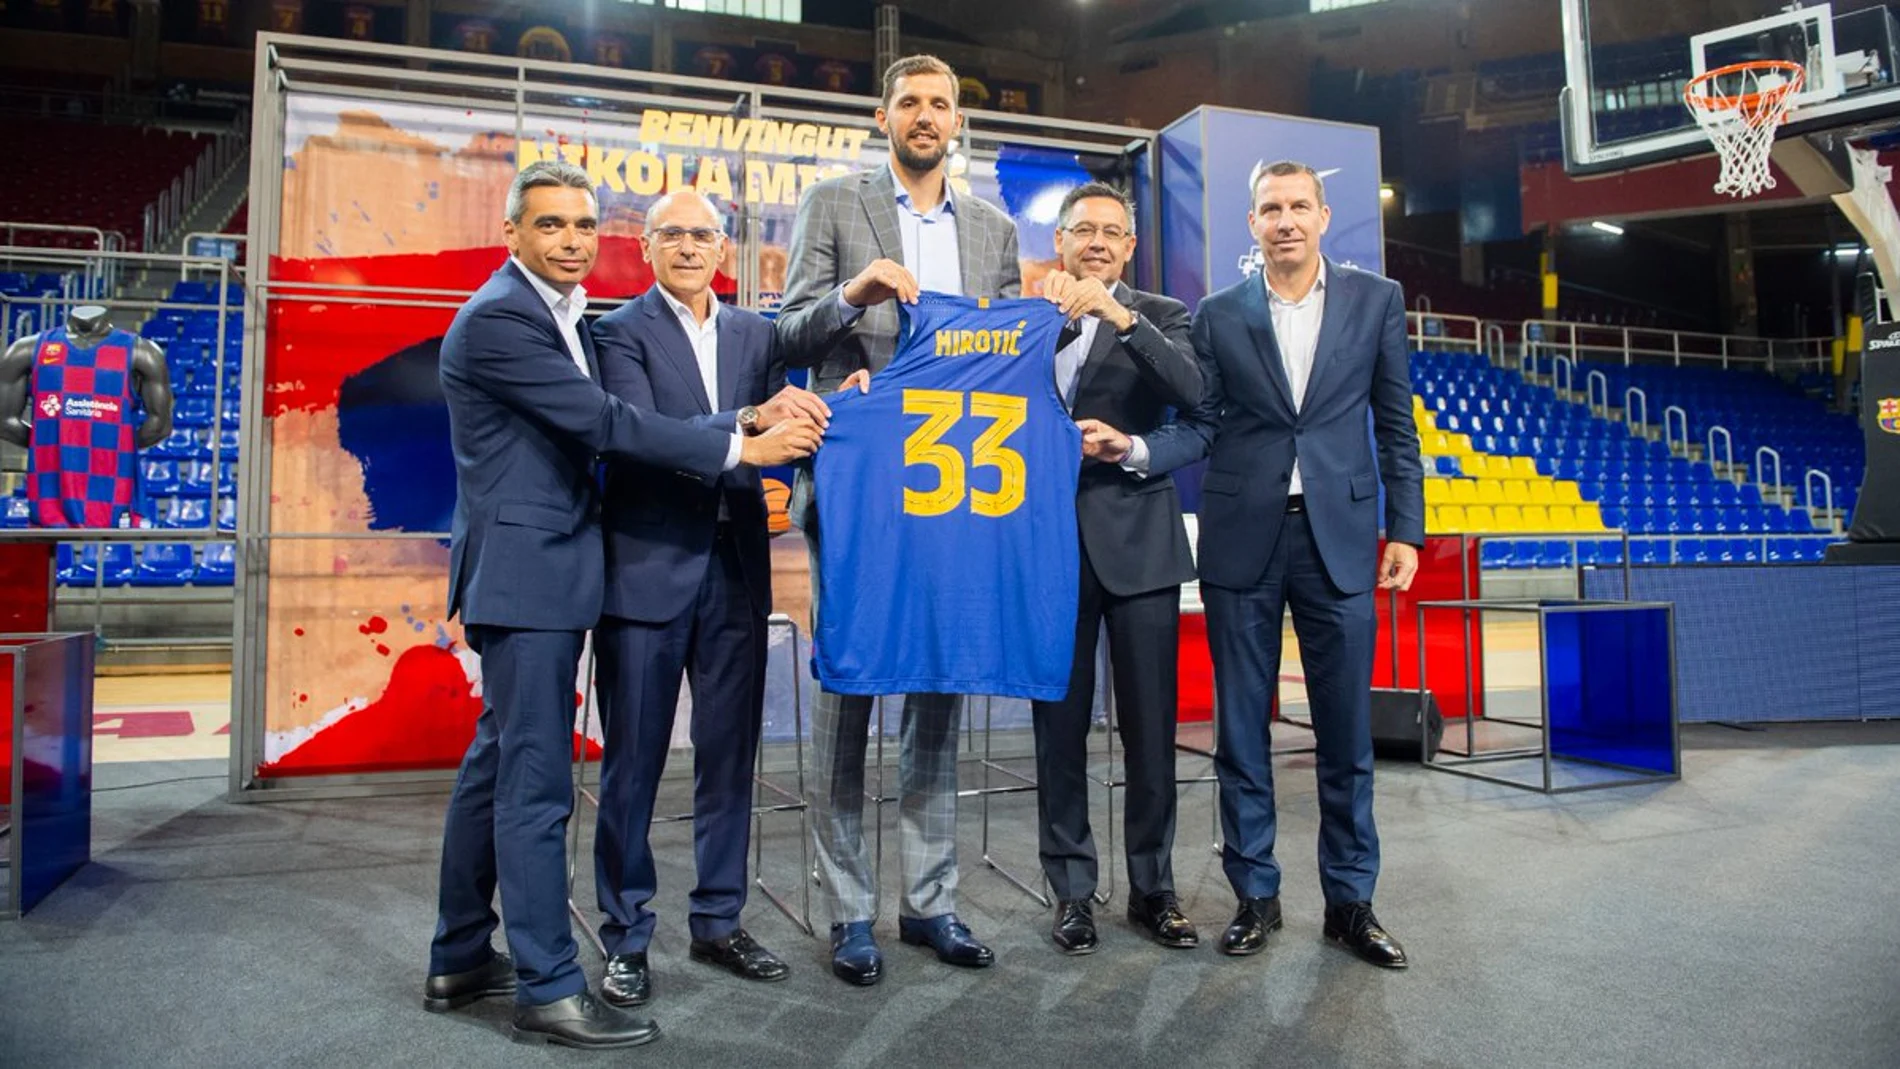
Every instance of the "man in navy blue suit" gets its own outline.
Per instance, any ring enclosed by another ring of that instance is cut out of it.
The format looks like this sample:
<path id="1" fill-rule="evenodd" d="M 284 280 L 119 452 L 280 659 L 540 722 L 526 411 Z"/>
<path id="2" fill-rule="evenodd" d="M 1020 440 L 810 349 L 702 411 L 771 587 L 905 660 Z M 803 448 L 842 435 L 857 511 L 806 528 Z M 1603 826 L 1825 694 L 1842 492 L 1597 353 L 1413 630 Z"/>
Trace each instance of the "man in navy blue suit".
<path id="1" fill-rule="evenodd" d="M 1372 806 L 1371 682 L 1376 626 L 1373 589 L 1406 589 L 1412 581 L 1424 535 L 1422 469 L 1412 407 L 1403 295 L 1396 282 L 1333 263 L 1318 251 L 1330 218 L 1321 177 L 1305 164 L 1287 161 L 1257 166 L 1250 176 L 1250 226 L 1263 254 L 1265 270 L 1201 301 L 1190 332 L 1206 382 L 1202 404 L 1160 435 L 1198 434 L 1212 452 L 1202 484 L 1198 561 L 1220 712 L 1217 736 L 1224 869 L 1240 901 L 1235 918 L 1222 937 L 1224 953 L 1257 954 L 1281 922 L 1268 716 L 1279 673 L 1283 613 L 1290 605 L 1302 658 L 1315 738 L 1321 821 L 1319 864 L 1326 905 L 1324 934 L 1373 964 L 1397 968 L 1408 964 L 1403 948 L 1378 922 L 1370 906 L 1380 860 Z M 1380 479 L 1384 479 L 1386 551 L 1378 553 Z"/>
<path id="2" fill-rule="evenodd" d="M 690 679 L 694 757 L 694 849 L 698 882 L 690 896 L 690 957 L 751 980 L 776 981 L 788 976 L 788 966 L 750 936 L 739 923 L 746 900 L 753 766 L 761 724 L 771 591 L 766 504 L 758 471 L 740 467 L 710 484 L 682 477 L 669 467 L 631 459 L 610 463 L 606 485 L 607 579 L 605 614 L 595 632 L 605 742 L 595 852 L 602 941 L 609 955 L 600 996 L 616 1006 L 639 1006 L 652 996 L 647 954 L 656 918 L 648 906 L 658 886 L 648 835 L 659 781 L 667 759 L 683 675 Z M 642 248 L 657 284 L 593 326 L 605 388 L 640 409 L 724 430 L 756 435 L 801 415 L 823 426 L 830 410 L 817 395 L 786 385 L 771 323 L 753 312 L 720 303 L 711 287 L 727 241 L 716 207 L 700 194 L 683 191 L 661 197 L 647 210 Z"/>
<path id="3" fill-rule="evenodd" d="M 447 809 L 438 913 L 424 1007 L 441 1012 L 490 995 L 516 995 L 511 1033 L 516 1040 L 593 1048 L 631 1046 L 657 1037 L 658 1026 L 594 999 L 578 964 L 568 917 L 564 831 L 571 809 L 576 675 L 585 631 L 596 623 L 603 605 L 604 558 L 595 467 L 600 455 L 637 458 L 710 483 L 740 465 L 780 464 L 814 451 L 820 430 L 808 419 L 794 419 L 756 438 L 643 412 L 602 390 L 592 343 L 582 320 L 587 295 L 581 285 L 597 252 L 597 209 L 587 172 L 565 163 L 537 163 L 519 172 L 509 191 L 503 231 L 510 258 L 457 314 L 442 342 L 440 375 L 448 407 L 458 488 L 451 540 L 450 613 L 460 615 L 468 645 L 480 656 L 484 705 Z M 510 957 L 491 948 L 497 888 L 506 917 Z"/>

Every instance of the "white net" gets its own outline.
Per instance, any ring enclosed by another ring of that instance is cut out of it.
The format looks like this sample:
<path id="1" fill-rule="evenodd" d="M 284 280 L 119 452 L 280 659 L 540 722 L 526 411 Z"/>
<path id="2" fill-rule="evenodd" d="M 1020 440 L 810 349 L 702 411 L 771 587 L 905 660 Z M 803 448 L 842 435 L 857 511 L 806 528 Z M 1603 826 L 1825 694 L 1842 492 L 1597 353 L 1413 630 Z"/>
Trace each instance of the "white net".
<path id="1" fill-rule="evenodd" d="M 1770 155 L 1778 127 L 1782 124 L 1805 76 L 1800 66 L 1792 63 L 1744 64 L 1712 71 L 1691 82 L 1684 93 L 1685 104 L 1710 139 L 1720 159 L 1720 173 L 1713 191 L 1737 197 L 1751 196 L 1776 185 L 1770 166 Z"/>

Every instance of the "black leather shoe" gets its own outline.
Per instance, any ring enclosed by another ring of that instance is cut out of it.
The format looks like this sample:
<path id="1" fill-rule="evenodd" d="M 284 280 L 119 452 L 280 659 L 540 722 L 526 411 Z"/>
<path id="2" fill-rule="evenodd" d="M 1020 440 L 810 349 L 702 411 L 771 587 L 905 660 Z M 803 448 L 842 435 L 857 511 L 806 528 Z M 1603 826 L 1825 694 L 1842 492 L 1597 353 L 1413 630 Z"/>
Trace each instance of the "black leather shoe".
<path id="1" fill-rule="evenodd" d="M 537 1044 L 548 1043 L 581 1049 L 609 1049 L 636 1046 L 657 1039 L 661 1031 L 656 1023 L 607 1005 L 588 993 L 583 992 L 551 1003 L 516 1008 L 510 1031 L 511 1038 L 518 1043 Z"/>
<path id="2" fill-rule="evenodd" d="M 992 951 L 973 937 L 968 927 L 953 913 L 931 918 L 900 917 L 899 931 L 901 941 L 909 945 L 930 946 L 942 962 L 959 966 L 977 968 L 990 966 L 995 961 Z"/>
<path id="3" fill-rule="evenodd" d="M 613 1006 L 627 1008 L 641 1005 L 649 1001 L 652 995 L 650 975 L 646 951 L 612 955 L 608 959 L 600 990 L 601 999 Z"/>
<path id="4" fill-rule="evenodd" d="M 1198 946 L 1198 932 L 1180 909 L 1174 892 L 1168 891 L 1149 895 L 1139 901 L 1131 898 L 1128 910 L 1128 917 L 1131 923 L 1144 930 L 1153 940 L 1161 945 L 1174 948 L 1192 948 Z"/>
<path id="5" fill-rule="evenodd" d="M 1090 900 L 1084 899 L 1059 901 L 1052 931 L 1052 941 L 1065 954 L 1076 956 L 1091 954 L 1098 948 L 1098 935 Z"/>
<path id="6" fill-rule="evenodd" d="M 507 954 L 497 953 L 486 963 L 474 969 L 458 973 L 431 975 L 425 981 L 424 1009 L 433 1012 L 447 1012 L 486 997 L 514 994 L 516 987 L 516 977 L 513 963 Z"/>
<path id="7" fill-rule="evenodd" d="M 882 956 L 873 936 L 871 923 L 867 920 L 832 925 L 831 933 L 833 951 L 832 968 L 833 974 L 849 983 L 860 986 L 870 986 L 878 983 L 882 975 Z"/>
<path id="8" fill-rule="evenodd" d="M 1233 920 L 1222 935 L 1221 950 L 1225 955 L 1240 956 L 1256 954 L 1265 948 L 1268 934 L 1284 927 L 1278 895 L 1273 897 L 1241 900 Z"/>
<path id="9" fill-rule="evenodd" d="M 742 927 L 727 937 L 716 940 L 692 940 L 689 951 L 692 960 L 722 967 L 743 979 L 768 982 L 782 980 L 790 974 L 788 965 L 754 940 Z"/>
<path id="10" fill-rule="evenodd" d="M 1327 939 L 1344 947 L 1371 964 L 1386 968 L 1401 969 L 1408 967 L 1409 959 L 1399 942 L 1380 926 L 1369 902 L 1354 902 L 1326 909 L 1323 933 Z"/>

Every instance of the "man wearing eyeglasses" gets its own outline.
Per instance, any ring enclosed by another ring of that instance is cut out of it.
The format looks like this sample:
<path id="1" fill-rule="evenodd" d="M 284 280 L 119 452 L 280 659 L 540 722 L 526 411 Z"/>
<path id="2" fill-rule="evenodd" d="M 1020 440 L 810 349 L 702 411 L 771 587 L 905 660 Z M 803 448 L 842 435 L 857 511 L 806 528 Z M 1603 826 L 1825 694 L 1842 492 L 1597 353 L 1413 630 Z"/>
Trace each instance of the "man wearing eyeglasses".
<path id="1" fill-rule="evenodd" d="M 604 515 L 607 538 L 607 587 L 603 616 L 595 631 L 604 743 L 595 855 L 601 939 L 609 955 L 601 991 L 604 1000 L 622 1008 L 644 1004 L 653 995 L 647 953 L 657 918 L 648 907 L 658 885 L 648 838 L 658 785 L 666 760 L 683 676 L 690 681 L 694 772 L 694 836 L 697 883 L 689 898 L 690 957 L 754 981 L 781 981 L 789 967 L 751 937 L 739 923 L 746 898 L 752 774 L 761 721 L 771 591 L 766 508 L 757 469 L 733 469 L 711 484 L 684 478 L 670 468 L 629 460 L 608 466 Z M 646 293 L 599 320 L 593 328 L 605 388 L 636 408 L 751 436 L 801 416 L 823 427 L 830 410 L 815 394 L 785 384 L 771 324 L 755 313 L 721 303 L 711 289 L 727 241 L 716 207 L 700 194 L 684 191 L 663 196 L 648 209 L 642 249 L 657 281 Z"/>
<path id="2" fill-rule="evenodd" d="M 1091 954 L 1099 943 L 1090 899 L 1097 887 L 1098 861 L 1088 815 L 1089 789 L 1087 743 L 1095 693 L 1097 636 L 1106 620 L 1114 696 L 1128 782 L 1125 818 L 1130 922 L 1163 947 L 1197 946 L 1199 934 L 1177 905 L 1171 863 L 1176 811 L 1175 740 L 1180 585 L 1194 574 L 1178 496 L 1168 472 L 1198 457 L 1198 442 L 1184 443 L 1178 435 L 1146 443 L 1142 436 L 1167 422 L 1170 408 L 1190 409 L 1201 400 L 1202 376 L 1189 338 L 1190 314 L 1180 301 L 1132 289 L 1119 279 L 1136 246 L 1131 206 L 1118 189 L 1093 181 L 1070 192 L 1060 205 L 1055 245 L 1062 267 L 1045 278 L 1044 290 L 1074 321 L 1058 342 L 1057 388 L 1084 434 L 1076 507 L 1082 560 L 1070 687 L 1063 701 L 1034 701 L 1041 863 L 1058 901 L 1051 937 L 1060 951 L 1073 955 Z"/>

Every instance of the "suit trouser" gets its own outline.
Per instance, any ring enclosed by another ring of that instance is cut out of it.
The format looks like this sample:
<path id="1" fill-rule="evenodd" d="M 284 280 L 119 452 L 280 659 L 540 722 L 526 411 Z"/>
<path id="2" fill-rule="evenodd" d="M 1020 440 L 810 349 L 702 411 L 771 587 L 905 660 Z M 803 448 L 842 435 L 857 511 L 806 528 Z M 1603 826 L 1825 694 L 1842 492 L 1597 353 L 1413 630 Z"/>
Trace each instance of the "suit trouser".
<path id="1" fill-rule="evenodd" d="M 958 695 L 914 694 L 903 696 L 898 775 L 900 870 L 904 886 L 899 915 L 926 919 L 955 911 L 958 874 L 956 858 L 957 758 L 962 701 Z M 812 808 L 818 866 L 834 924 L 870 920 L 876 912 L 876 875 L 864 832 L 865 766 L 873 698 L 834 694 L 820 689 L 814 704 Z M 816 539 L 808 528 L 814 619 L 817 613 L 820 569 Z"/>
<path id="2" fill-rule="evenodd" d="M 752 605 L 736 543 L 725 533 L 716 538 L 703 583 L 693 603 L 676 618 L 658 625 L 606 616 L 595 631 L 601 693 L 604 746 L 595 853 L 598 903 L 606 917 L 599 932 L 609 955 L 643 952 L 650 942 L 657 917 L 648 907 L 658 887 L 649 834 L 658 786 L 668 755 L 683 674 L 690 680 L 692 703 L 690 732 L 694 749 L 694 847 L 697 882 L 690 896 L 689 927 L 693 939 L 718 940 L 738 929 L 747 893 L 747 851 L 750 843 L 753 770 L 761 724 L 767 642 L 765 622 Z"/>
<path id="3" fill-rule="evenodd" d="M 1125 824 L 1129 878 L 1134 899 L 1174 889 L 1171 860 L 1177 808 L 1175 761 L 1179 611 L 1179 585 L 1124 597 L 1105 591 L 1084 549 L 1081 562 L 1075 648 L 1068 693 L 1062 701 L 1031 703 L 1036 744 L 1041 864 L 1058 900 L 1079 900 L 1096 892 L 1099 862 L 1088 816 L 1089 788 L 1087 744 L 1095 690 L 1096 648 L 1102 621 L 1106 619 L 1118 724 L 1124 748 L 1127 785 Z"/>
<path id="4" fill-rule="evenodd" d="M 497 885 L 518 980 L 517 1001 L 525 1006 L 552 1002 L 586 990 L 569 921 L 565 829 L 573 805 L 572 772 L 576 676 L 585 632 L 520 630 L 474 625 L 465 628 L 468 644 L 480 656 L 484 704 L 447 808 L 440 876 L 438 926 L 431 949 L 431 974 L 455 973 L 478 967 L 491 957 L 490 937 L 499 920 L 492 904 Z"/>
<path id="5" fill-rule="evenodd" d="M 1371 686 L 1376 626 L 1373 591 L 1345 594 L 1330 582 L 1305 513 L 1289 513 L 1262 579 L 1248 590 L 1202 586 L 1219 707 L 1216 768 L 1219 785 L 1224 869 L 1237 896 L 1247 899 L 1278 895 L 1282 871 L 1274 855 L 1276 825 L 1269 733 L 1269 707 L 1280 671 L 1283 611 L 1290 605 L 1303 664 L 1315 739 L 1320 816 L 1319 867 L 1326 904 L 1372 900 L 1379 866 L 1379 844 L 1373 816 L 1373 755 L 1370 725 Z"/>

